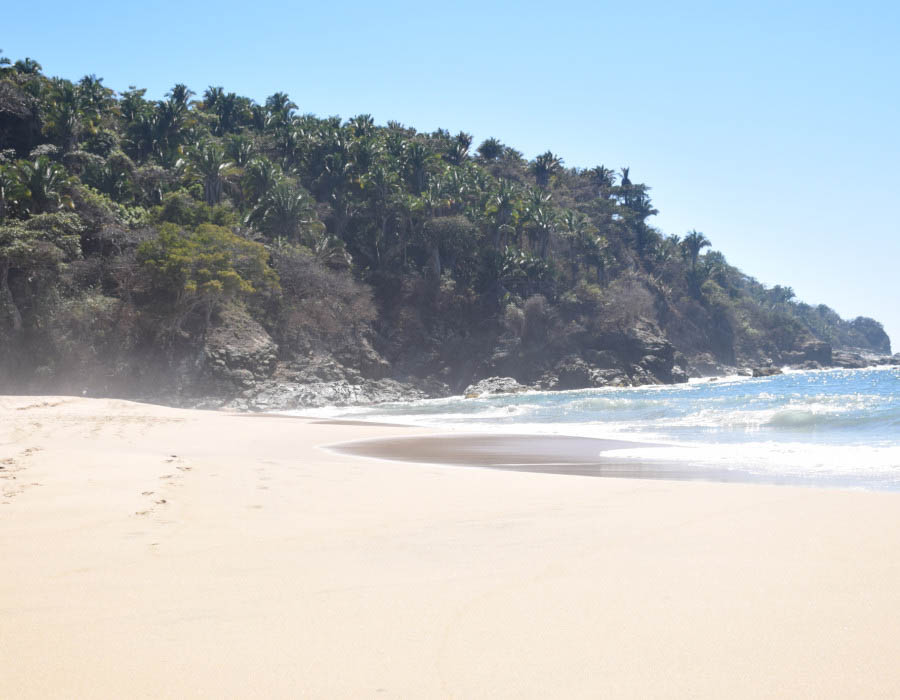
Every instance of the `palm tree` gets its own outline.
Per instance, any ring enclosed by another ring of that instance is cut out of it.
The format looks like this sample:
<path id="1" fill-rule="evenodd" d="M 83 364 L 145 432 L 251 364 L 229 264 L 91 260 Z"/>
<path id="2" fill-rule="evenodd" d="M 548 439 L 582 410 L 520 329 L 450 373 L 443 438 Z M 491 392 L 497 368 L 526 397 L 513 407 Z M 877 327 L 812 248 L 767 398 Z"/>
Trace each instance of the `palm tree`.
<path id="1" fill-rule="evenodd" d="M 352 118 L 348 121 L 348 125 L 355 138 L 367 138 L 373 135 L 375 130 L 374 121 L 371 115 L 367 114 L 362 114 Z"/>
<path id="2" fill-rule="evenodd" d="M 547 255 L 551 238 L 557 227 L 557 214 L 550 204 L 550 195 L 539 189 L 531 190 L 526 207 L 525 215 L 528 223 L 527 229 L 532 250 L 544 259 Z"/>
<path id="3" fill-rule="evenodd" d="M 484 161 L 493 161 L 498 159 L 503 154 L 504 146 L 498 139 L 492 137 L 487 139 L 481 143 L 477 150 L 479 158 Z"/>
<path id="4" fill-rule="evenodd" d="M 492 247 L 499 251 L 506 246 L 508 236 L 515 233 L 516 212 L 520 197 L 519 191 L 515 184 L 501 177 L 498 181 L 498 187 L 488 203 L 488 213 L 493 222 Z"/>
<path id="5" fill-rule="evenodd" d="M 406 143 L 403 149 L 403 162 L 406 178 L 415 194 L 420 195 L 425 190 L 427 182 L 429 165 L 434 161 L 434 156 L 424 143 L 416 140 Z"/>
<path id="6" fill-rule="evenodd" d="M 150 104 L 144 97 L 146 93 L 146 89 L 138 89 L 133 86 L 129 86 L 129 89 L 121 94 L 121 98 L 118 102 L 118 107 L 121 117 L 129 124 L 137 120 L 139 117 L 148 113 Z"/>
<path id="7" fill-rule="evenodd" d="M 536 179 L 538 186 L 543 189 L 547 188 L 553 176 L 560 171 L 563 161 L 549 150 L 541 155 L 537 156 L 530 168 Z"/>
<path id="8" fill-rule="evenodd" d="M 75 149 L 82 134 L 85 129 L 85 122 L 90 118 L 87 113 L 85 101 L 79 88 L 68 81 L 57 79 L 54 82 L 54 98 L 50 102 L 50 110 L 48 126 L 56 136 L 62 151 L 66 153 Z"/>
<path id="9" fill-rule="evenodd" d="M 255 153 L 255 147 L 252 139 L 242 132 L 241 134 L 230 135 L 225 144 L 225 148 L 226 156 L 236 165 L 241 168 L 245 168 L 253 158 Z"/>
<path id="10" fill-rule="evenodd" d="M 16 167 L 16 174 L 25 210 L 32 215 L 51 211 L 65 206 L 72 207 L 72 201 L 63 191 L 69 181 L 65 169 L 60 165 L 51 161 L 47 156 L 41 156 L 33 161 L 21 161 Z"/>
<path id="11" fill-rule="evenodd" d="M 287 180 L 281 180 L 263 196 L 259 202 L 251 211 L 246 220 L 247 223 L 257 225 L 262 232 L 275 240 L 291 239 L 315 246 L 324 229 L 316 214 L 314 201 L 307 191 Z"/>
<path id="12" fill-rule="evenodd" d="M 167 95 L 167 99 L 158 103 L 149 124 L 154 154 L 164 166 L 172 166 L 177 160 L 181 145 L 185 139 L 184 127 L 189 113 L 189 98 L 195 94 L 183 84 L 176 84 Z"/>
<path id="13" fill-rule="evenodd" d="M 220 86 L 210 86 L 204 91 L 203 98 L 203 108 L 208 111 L 214 111 L 217 103 L 224 96 L 224 89 Z"/>
<path id="14" fill-rule="evenodd" d="M 286 125 L 290 122 L 297 105 L 291 101 L 287 94 L 282 92 L 277 92 L 266 99 L 265 107 L 268 114 L 266 125 L 269 128 L 278 128 Z"/>
<path id="15" fill-rule="evenodd" d="M 217 117 L 217 124 L 214 130 L 215 134 L 221 136 L 227 133 L 233 133 L 239 129 L 242 116 L 242 109 L 246 109 L 241 100 L 234 92 L 230 92 L 219 97 L 215 105 L 214 111 Z"/>
<path id="16" fill-rule="evenodd" d="M 454 165 L 462 165 L 468 157 L 468 153 L 473 139 L 472 135 L 466 133 L 461 131 L 449 143 L 445 156 L 448 162 Z"/>
<path id="17" fill-rule="evenodd" d="M 611 169 L 607 168 L 602 165 L 598 165 L 589 171 L 589 175 L 593 184 L 597 189 L 598 196 L 603 196 L 608 193 L 609 189 L 615 186 L 616 178 L 615 172 Z"/>
<path id="18" fill-rule="evenodd" d="M 581 240 L 581 244 L 582 254 L 587 264 L 593 266 L 596 271 L 596 279 L 598 284 L 602 284 L 604 280 L 604 275 L 610 259 L 608 249 L 608 242 L 606 238 L 592 233 L 587 233 Z"/>
<path id="19" fill-rule="evenodd" d="M 608 244 L 605 237 L 598 235 L 596 228 L 585 215 L 568 209 L 563 216 L 562 221 L 565 232 L 571 243 L 572 248 L 571 257 L 573 282 L 577 281 L 578 261 L 583 260 L 586 265 L 594 267 L 596 271 L 596 279 L 598 284 L 602 283 L 604 273 L 608 259 L 607 248 Z"/>
<path id="20" fill-rule="evenodd" d="M 15 198 L 20 190 L 20 184 L 13 167 L 0 164 L 0 224 L 6 219 L 9 205 L 15 202 Z"/>
<path id="21" fill-rule="evenodd" d="M 114 91 L 108 88 L 103 85 L 103 78 L 98 78 L 93 74 L 84 76 L 79 82 L 78 87 L 84 103 L 87 108 L 92 111 L 95 117 L 100 117 L 112 106 Z"/>
<path id="22" fill-rule="evenodd" d="M 282 177 L 281 170 L 276 165 L 266 158 L 256 158 L 249 163 L 245 169 L 242 186 L 246 199 L 253 205 L 258 204 L 279 181 Z"/>
<path id="23" fill-rule="evenodd" d="M 260 133 L 264 132 L 266 130 L 268 123 L 268 115 L 264 106 L 257 104 L 251 104 L 249 110 L 249 121 L 251 128 Z"/>
<path id="24" fill-rule="evenodd" d="M 370 215 L 374 222 L 375 226 L 373 234 L 370 238 L 371 250 L 366 252 L 374 262 L 376 269 L 381 269 L 387 261 L 391 252 L 389 227 L 396 215 L 395 207 L 398 196 L 402 191 L 397 173 L 394 169 L 379 164 L 368 172 L 360 179 L 360 183 L 368 197 Z M 397 253 L 402 252 L 402 242 L 397 247 Z"/>
<path id="25" fill-rule="evenodd" d="M 115 153 L 108 158 L 101 171 L 98 186 L 100 190 L 108 194 L 116 201 L 122 202 L 131 198 L 134 193 L 133 183 L 135 172 L 135 165 L 128 156 L 123 153 Z"/>
<path id="26" fill-rule="evenodd" d="M 23 60 L 17 60 L 14 65 L 15 70 L 20 73 L 27 74 L 36 74 L 41 72 L 42 68 L 40 63 L 29 57 L 27 57 Z"/>
<path id="27" fill-rule="evenodd" d="M 681 243 L 683 249 L 691 261 L 692 271 L 695 271 L 700 251 L 705 247 L 711 246 L 711 242 L 701 233 L 695 230 L 690 230 L 685 236 Z"/>
<path id="28" fill-rule="evenodd" d="M 211 140 L 189 151 L 188 156 L 189 161 L 188 174 L 201 180 L 204 188 L 204 201 L 211 206 L 218 204 L 221 200 L 225 176 L 233 166 L 232 162 L 227 161 L 225 153 L 221 146 Z"/>
<path id="29" fill-rule="evenodd" d="M 196 94 L 184 84 L 178 83 L 167 94 L 168 100 L 179 112 L 183 113 L 187 111 L 188 107 L 188 100 Z"/>

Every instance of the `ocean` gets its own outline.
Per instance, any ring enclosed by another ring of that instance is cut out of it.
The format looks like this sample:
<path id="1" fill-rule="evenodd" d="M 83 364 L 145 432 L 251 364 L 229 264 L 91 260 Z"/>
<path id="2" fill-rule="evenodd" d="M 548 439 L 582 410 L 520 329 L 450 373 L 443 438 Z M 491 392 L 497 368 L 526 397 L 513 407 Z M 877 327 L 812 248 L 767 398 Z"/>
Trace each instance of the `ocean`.
<path id="1" fill-rule="evenodd" d="M 618 461 L 636 460 L 645 464 L 679 464 L 700 478 L 740 480 L 882 490 L 900 490 L 900 367 L 855 370 L 790 371 L 768 378 L 725 377 L 714 381 L 699 378 L 685 385 L 594 389 L 560 392 L 534 392 L 469 399 L 458 397 L 372 406 L 297 412 L 306 415 L 399 423 L 477 433 L 551 434 L 624 440 L 654 444 L 614 451 Z"/>

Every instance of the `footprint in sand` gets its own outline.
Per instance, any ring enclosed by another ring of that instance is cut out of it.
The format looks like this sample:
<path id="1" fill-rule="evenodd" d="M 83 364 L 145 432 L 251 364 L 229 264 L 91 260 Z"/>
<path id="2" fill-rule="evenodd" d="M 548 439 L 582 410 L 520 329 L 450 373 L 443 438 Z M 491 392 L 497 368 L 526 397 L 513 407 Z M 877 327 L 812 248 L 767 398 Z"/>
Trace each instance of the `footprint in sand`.
<path id="1" fill-rule="evenodd" d="M 22 461 L 42 450 L 36 446 L 25 449 L 14 457 L 5 458 L 0 461 L 0 479 L 10 482 L 19 480 L 15 473 L 23 471 L 27 468 L 27 463 Z M 2 497 L 6 499 L 10 499 L 23 493 L 28 487 L 42 485 L 38 482 L 30 482 L 27 484 L 18 483 L 14 484 L 8 484 L 2 491 Z M 5 500 L 1 503 L 5 505 L 11 504 L 11 500 Z"/>
<path id="2" fill-rule="evenodd" d="M 187 463 L 185 459 L 175 454 L 171 454 L 170 456 L 163 461 L 168 464 L 175 464 L 176 468 L 181 471 L 191 471 L 192 467 Z"/>

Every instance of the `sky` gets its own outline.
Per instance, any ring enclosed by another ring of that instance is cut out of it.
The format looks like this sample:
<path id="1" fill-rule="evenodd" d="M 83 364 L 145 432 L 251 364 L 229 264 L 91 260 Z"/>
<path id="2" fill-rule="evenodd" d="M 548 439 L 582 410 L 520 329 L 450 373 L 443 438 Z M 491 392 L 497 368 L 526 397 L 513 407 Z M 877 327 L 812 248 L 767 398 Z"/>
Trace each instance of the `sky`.
<path id="1" fill-rule="evenodd" d="M 896 210 L 900 181 L 900 2 L 638 2 L 363 2 L 356 0 L 326 3 L 154 1 L 127 3 L 117 2 L 17 2 L 3 10 L 0 47 L 13 60 L 29 56 L 39 61 L 47 74 L 75 79 L 94 73 L 117 91 L 136 84 L 157 99 L 179 81 L 200 93 L 211 84 L 260 100 L 277 91 L 288 92 L 303 112 L 348 117 L 368 112 L 380 125 L 392 119 L 426 132 L 439 127 L 474 134 L 476 144 L 491 135 L 531 157 L 550 149 L 571 166 L 631 167 L 631 180 L 648 184 L 659 215 L 650 221 L 667 234 L 701 230 L 730 262 L 764 283 L 791 286 L 803 302 L 828 304 L 847 318 L 865 314 L 882 322 L 900 352 L 900 222 Z"/>

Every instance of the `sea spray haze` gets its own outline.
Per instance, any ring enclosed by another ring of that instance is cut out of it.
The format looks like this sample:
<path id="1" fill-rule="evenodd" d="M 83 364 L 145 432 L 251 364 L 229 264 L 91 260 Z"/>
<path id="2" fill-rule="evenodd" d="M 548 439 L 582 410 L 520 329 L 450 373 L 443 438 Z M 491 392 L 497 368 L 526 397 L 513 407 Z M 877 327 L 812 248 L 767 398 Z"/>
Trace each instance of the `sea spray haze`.
<path id="1" fill-rule="evenodd" d="M 661 446 L 617 451 L 616 458 L 646 461 L 680 462 L 701 477 L 718 478 L 724 471 L 734 478 L 825 486 L 844 486 L 894 490 L 900 488 L 900 367 L 856 370 L 792 371 L 782 375 L 758 379 L 731 377 L 719 380 L 697 379 L 686 385 L 513 394 L 470 399 L 460 397 L 356 409 L 331 410 L 328 415 L 348 415 L 371 420 L 382 419 L 463 431 L 560 434 L 654 442 Z"/>

